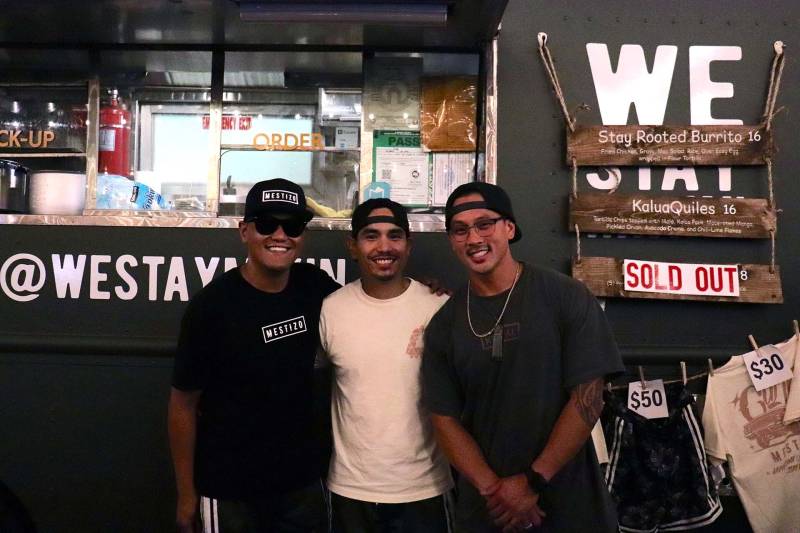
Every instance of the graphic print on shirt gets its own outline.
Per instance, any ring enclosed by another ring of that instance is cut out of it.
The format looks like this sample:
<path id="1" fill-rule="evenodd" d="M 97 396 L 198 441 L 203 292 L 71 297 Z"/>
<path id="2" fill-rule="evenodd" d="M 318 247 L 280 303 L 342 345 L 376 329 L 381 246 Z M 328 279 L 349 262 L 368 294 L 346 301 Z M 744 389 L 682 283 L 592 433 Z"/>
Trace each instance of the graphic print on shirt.
<path id="1" fill-rule="evenodd" d="M 786 406 L 786 400 L 789 394 L 789 382 L 784 382 L 759 392 L 749 385 L 734 398 L 733 403 L 745 421 L 743 431 L 745 438 L 749 440 L 751 449 L 755 451 L 769 450 L 773 461 L 777 466 L 767 475 L 772 475 L 784 472 L 800 472 L 800 423 L 782 424 Z"/>
<path id="2" fill-rule="evenodd" d="M 307 330 L 306 320 L 304 315 L 300 316 L 283 321 L 261 327 L 265 344 L 301 333 L 305 333 Z"/>
<path id="3" fill-rule="evenodd" d="M 510 342 L 515 341 L 519 338 L 520 332 L 520 325 L 519 321 L 514 323 L 506 324 L 503 325 L 503 340 L 504 344 Z M 488 336 L 481 338 L 482 351 L 492 351 L 493 337 L 492 335 L 488 335 Z"/>
<path id="4" fill-rule="evenodd" d="M 410 336 L 406 349 L 406 353 L 412 358 L 419 358 L 422 356 L 423 348 L 423 335 L 425 327 L 426 326 L 422 325 L 413 330 Z"/>

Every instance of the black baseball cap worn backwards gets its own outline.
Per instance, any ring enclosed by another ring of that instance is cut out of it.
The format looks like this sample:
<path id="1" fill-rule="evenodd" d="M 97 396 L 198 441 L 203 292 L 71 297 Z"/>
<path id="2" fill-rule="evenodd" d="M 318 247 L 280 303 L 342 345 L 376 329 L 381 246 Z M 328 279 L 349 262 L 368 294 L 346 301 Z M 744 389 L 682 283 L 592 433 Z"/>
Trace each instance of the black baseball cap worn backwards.
<path id="1" fill-rule="evenodd" d="M 510 220 L 515 224 L 515 236 L 508 242 L 513 243 L 519 241 L 522 236 L 521 228 L 515 219 L 510 198 L 502 188 L 496 185 L 484 182 L 471 182 L 460 185 L 452 192 L 448 198 L 445 209 L 445 220 L 446 230 L 450 230 L 452 217 L 459 213 L 472 209 L 489 209 Z M 455 200 L 471 193 L 476 193 L 483 197 L 482 201 L 467 202 L 454 206 Z"/>
<path id="2" fill-rule="evenodd" d="M 306 200 L 303 189 L 298 185 L 286 179 L 276 178 L 256 183 L 247 194 L 245 206 L 244 222 L 250 222 L 262 215 L 273 216 L 288 215 L 307 222 L 313 218 L 313 214 L 307 207 Z"/>
<path id="3" fill-rule="evenodd" d="M 410 230 L 406 208 L 400 204 L 387 198 L 374 198 L 366 201 L 357 206 L 352 215 L 351 224 L 351 234 L 353 238 L 356 238 L 360 230 L 369 225 L 375 223 L 391 223 L 399 227 L 405 231 L 407 237 L 410 236 Z M 392 212 L 391 216 L 386 215 L 370 216 L 370 212 L 380 208 L 386 208 Z"/>

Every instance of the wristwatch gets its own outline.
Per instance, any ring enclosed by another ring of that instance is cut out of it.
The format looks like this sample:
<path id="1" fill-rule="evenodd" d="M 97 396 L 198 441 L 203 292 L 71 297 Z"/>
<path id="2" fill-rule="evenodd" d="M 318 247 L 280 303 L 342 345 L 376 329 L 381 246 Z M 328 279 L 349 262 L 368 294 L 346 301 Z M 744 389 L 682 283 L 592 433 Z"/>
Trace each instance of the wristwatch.
<path id="1" fill-rule="evenodd" d="M 538 494 L 543 494 L 549 487 L 549 483 L 541 474 L 530 468 L 525 469 L 525 476 L 527 480 L 528 484 L 533 491 Z"/>

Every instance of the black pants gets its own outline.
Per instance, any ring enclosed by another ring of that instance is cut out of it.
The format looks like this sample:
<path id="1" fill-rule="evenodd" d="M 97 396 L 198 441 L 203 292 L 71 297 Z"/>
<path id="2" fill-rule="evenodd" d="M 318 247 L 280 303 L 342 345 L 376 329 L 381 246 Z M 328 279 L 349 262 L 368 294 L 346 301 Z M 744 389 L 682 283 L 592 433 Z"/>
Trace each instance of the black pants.
<path id="1" fill-rule="evenodd" d="M 330 529 L 330 509 L 327 490 L 320 479 L 309 486 L 282 494 L 266 496 L 247 500 L 219 500 L 205 497 L 201 497 L 200 507 L 203 533 L 328 533 Z"/>
<path id="2" fill-rule="evenodd" d="M 360 501 L 331 493 L 331 499 L 333 515 L 333 533 L 448 533 L 450 529 L 450 515 L 451 503 L 447 494 L 428 499 L 405 503 L 389 504 Z"/>

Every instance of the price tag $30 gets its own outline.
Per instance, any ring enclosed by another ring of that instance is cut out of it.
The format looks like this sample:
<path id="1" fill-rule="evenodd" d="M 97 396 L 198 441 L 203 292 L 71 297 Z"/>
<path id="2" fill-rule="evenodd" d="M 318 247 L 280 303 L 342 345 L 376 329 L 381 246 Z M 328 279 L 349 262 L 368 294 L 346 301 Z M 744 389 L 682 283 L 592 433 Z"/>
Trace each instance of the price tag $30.
<path id="1" fill-rule="evenodd" d="M 646 381 L 646 388 L 643 389 L 641 381 L 635 381 L 628 384 L 628 409 L 648 419 L 666 418 L 669 414 L 663 380 L 659 379 L 658 380 Z"/>
<path id="2" fill-rule="evenodd" d="M 760 391 L 788 380 L 792 379 L 792 372 L 782 355 L 779 349 L 773 345 L 764 345 L 757 350 L 743 355 L 743 361 L 756 391 Z"/>

